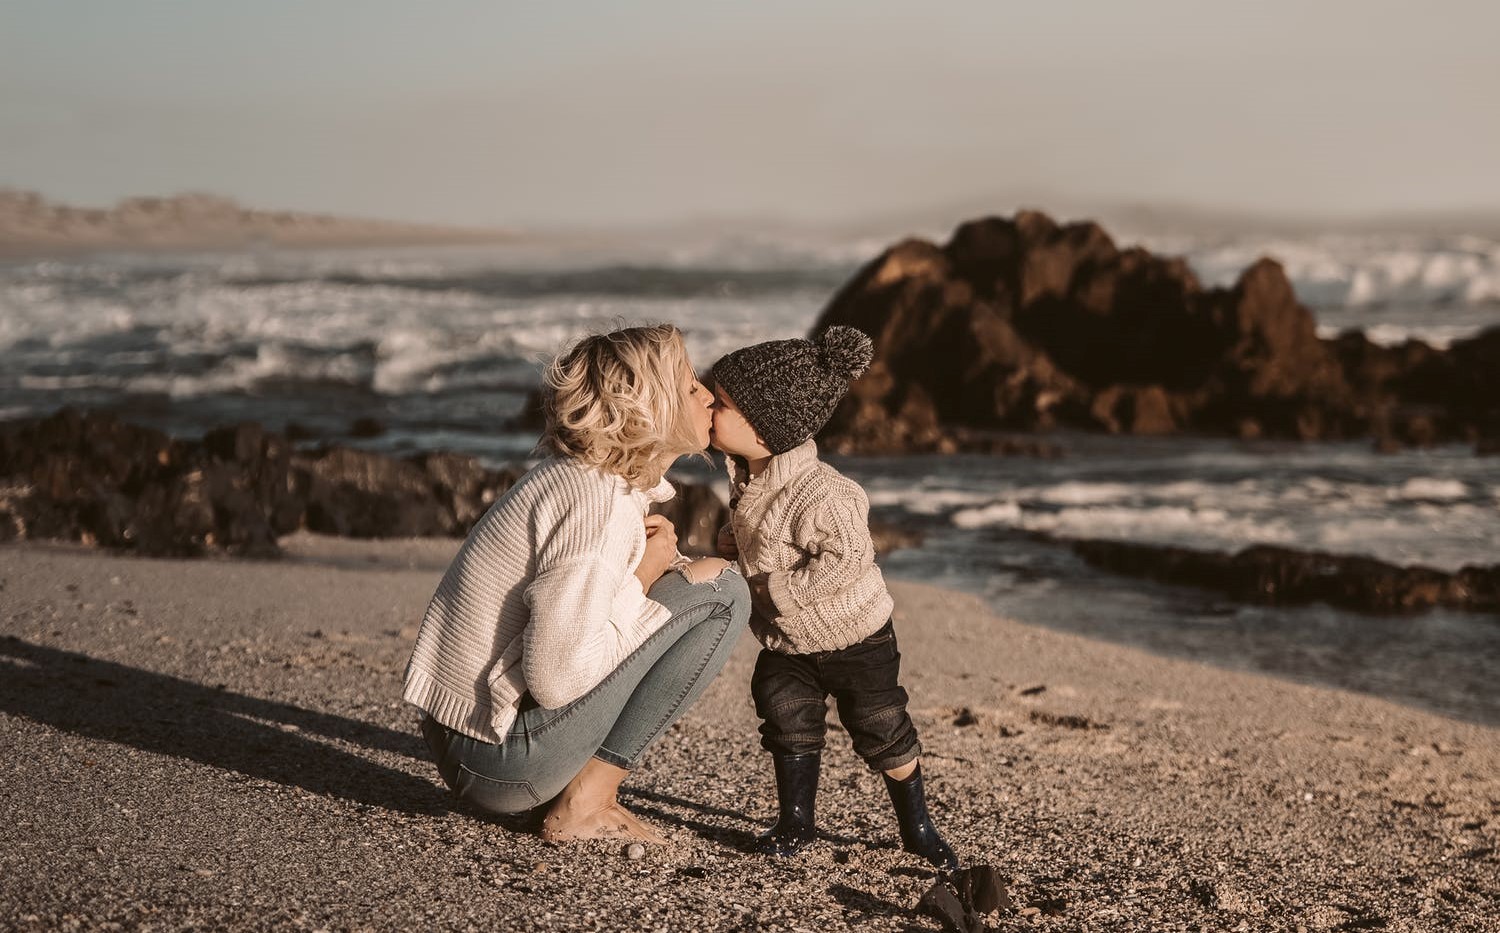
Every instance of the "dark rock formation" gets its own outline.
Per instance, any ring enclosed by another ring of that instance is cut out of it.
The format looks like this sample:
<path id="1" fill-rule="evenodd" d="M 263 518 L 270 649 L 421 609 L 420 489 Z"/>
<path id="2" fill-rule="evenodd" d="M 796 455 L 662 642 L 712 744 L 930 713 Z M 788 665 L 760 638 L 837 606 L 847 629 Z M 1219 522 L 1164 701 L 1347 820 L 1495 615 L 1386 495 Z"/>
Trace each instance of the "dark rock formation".
<path id="1" fill-rule="evenodd" d="M 673 524 L 678 536 L 678 548 L 683 554 L 694 557 L 714 555 L 717 533 L 729 520 L 728 510 L 713 489 L 703 484 L 688 484 L 673 480 L 673 485 L 677 492 L 673 499 L 655 506 L 653 510 L 666 516 Z"/>
<path id="2" fill-rule="evenodd" d="M 839 323 L 870 333 L 877 347 L 870 371 L 856 383 L 820 438 L 840 453 L 959 450 L 977 431 L 1045 429 L 1060 425 L 1135 434 L 1203 433 L 1312 439 L 1376 435 L 1398 444 L 1500 436 L 1500 328 L 1440 351 L 1415 341 L 1401 348 L 1378 347 L 1357 333 L 1326 341 L 1317 337 L 1313 315 L 1298 302 L 1280 265 L 1266 258 L 1247 269 L 1231 289 L 1205 289 L 1182 260 L 1157 257 L 1141 249 L 1120 249 L 1092 222 L 1059 226 L 1043 214 L 1023 211 L 1013 219 L 991 218 L 963 224 L 943 248 L 917 239 L 897 244 L 864 268 L 836 295 L 813 328 L 814 334 Z"/>
<path id="3" fill-rule="evenodd" d="M 369 417 L 361 417 L 354 420 L 350 425 L 348 432 L 350 436 L 357 438 L 374 438 L 385 434 L 387 429 L 385 424 L 377 418 Z"/>
<path id="4" fill-rule="evenodd" d="M 302 526 L 317 533 L 360 538 L 445 536 L 462 536 L 518 475 L 511 471 L 487 471 L 473 457 L 451 454 L 423 454 L 401 459 L 349 448 L 329 447 L 296 455 L 290 478 L 304 507 Z"/>
<path id="5" fill-rule="evenodd" d="M 1192 585 L 1223 592 L 1239 600 L 1276 605 L 1290 605 L 1320 602 L 1373 614 L 1412 613 L 1439 606 L 1466 611 L 1500 613 L 1500 565 L 1466 567 L 1453 574 L 1421 566 L 1401 567 L 1367 557 L 1339 555 L 1268 546 L 1253 546 L 1232 555 L 1177 547 L 1106 540 L 1071 541 L 1072 548 L 1089 563 L 1108 570 L 1165 582 Z"/>
<path id="6" fill-rule="evenodd" d="M 7 424 L 0 431 L 0 473 L 6 490 L 0 505 L 0 534 L 11 537 L 76 540 L 161 555 L 188 555 L 214 547 L 249 555 L 275 554 L 275 534 L 296 527 L 285 491 L 290 450 L 284 439 L 249 429 L 211 432 L 202 443 L 191 444 L 171 439 L 161 432 L 64 410 L 44 420 Z"/>
<path id="7" fill-rule="evenodd" d="M 870 523 L 870 532 L 877 560 L 895 550 L 920 547 L 926 538 L 922 531 L 872 519 Z"/>
<path id="8" fill-rule="evenodd" d="M 487 470 L 472 456 L 440 452 L 397 458 L 338 445 L 297 452 L 286 438 L 252 423 L 215 429 L 196 442 L 66 408 L 47 418 L 0 423 L 0 539 L 74 540 L 154 556 L 197 556 L 215 552 L 264 558 L 278 555 L 277 537 L 302 529 L 324 534 L 360 538 L 462 536 L 521 475 L 515 470 Z M 728 520 L 728 511 L 710 485 L 674 482 L 678 495 L 656 508 L 674 523 L 682 552 L 692 557 L 713 555 L 717 532 Z M 911 532 L 877 528 L 881 553 L 921 540 Z"/>
<path id="9" fill-rule="evenodd" d="M 158 431 L 65 409 L 47 418 L 0 425 L 0 473 L 6 489 L 0 505 L 0 536 L 74 540 L 155 555 L 192 556 L 214 551 L 253 556 L 275 556 L 277 537 L 300 528 L 331 534 L 365 537 L 463 534 L 515 477 L 513 472 L 484 470 L 472 457 L 431 453 L 401 460 L 338 446 L 298 453 L 284 437 L 250 423 L 209 431 L 200 442 L 170 438 Z"/>

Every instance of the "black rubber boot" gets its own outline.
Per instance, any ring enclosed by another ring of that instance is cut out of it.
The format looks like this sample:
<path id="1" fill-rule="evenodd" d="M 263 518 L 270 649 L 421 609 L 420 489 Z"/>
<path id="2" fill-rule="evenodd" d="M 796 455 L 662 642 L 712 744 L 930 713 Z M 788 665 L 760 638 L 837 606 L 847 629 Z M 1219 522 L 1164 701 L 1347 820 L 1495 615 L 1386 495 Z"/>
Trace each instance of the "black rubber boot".
<path id="1" fill-rule="evenodd" d="M 888 775 L 883 776 L 896 813 L 903 847 L 906 851 L 923 857 L 941 872 L 946 874 L 958 871 L 960 866 L 957 856 L 936 830 L 927 809 L 921 768 L 919 763 L 913 773 L 903 780 L 896 780 Z"/>
<path id="2" fill-rule="evenodd" d="M 779 817 L 774 827 L 757 837 L 752 850 L 761 854 L 784 856 L 792 856 L 815 838 L 814 805 L 819 776 L 821 755 L 816 752 L 797 756 L 773 755 L 779 806 Z"/>

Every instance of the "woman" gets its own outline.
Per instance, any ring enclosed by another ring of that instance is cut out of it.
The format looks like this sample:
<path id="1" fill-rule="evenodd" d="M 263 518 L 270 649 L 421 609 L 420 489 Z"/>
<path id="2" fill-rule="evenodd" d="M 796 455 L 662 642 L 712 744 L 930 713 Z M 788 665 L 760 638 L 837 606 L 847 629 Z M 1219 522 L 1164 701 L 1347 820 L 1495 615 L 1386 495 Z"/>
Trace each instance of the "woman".
<path id="1" fill-rule="evenodd" d="M 616 789 L 650 744 L 689 707 L 723 666 L 748 619 L 750 602 L 745 581 L 720 558 L 687 561 L 678 554 L 671 524 L 645 511 L 673 494 L 663 475 L 676 458 L 709 445 L 712 397 L 690 368 L 680 332 L 666 324 L 587 337 L 550 363 L 545 376 L 546 444 L 553 455 L 521 478 L 477 523 L 445 574 L 428 609 L 406 672 L 404 699 L 424 710 L 423 731 L 445 780 L 459 798 L 490 811 L 516 814 L 552 800 L 541 830 L 546 839 L 622 838 L 666 842 L 617 803 Z"/>

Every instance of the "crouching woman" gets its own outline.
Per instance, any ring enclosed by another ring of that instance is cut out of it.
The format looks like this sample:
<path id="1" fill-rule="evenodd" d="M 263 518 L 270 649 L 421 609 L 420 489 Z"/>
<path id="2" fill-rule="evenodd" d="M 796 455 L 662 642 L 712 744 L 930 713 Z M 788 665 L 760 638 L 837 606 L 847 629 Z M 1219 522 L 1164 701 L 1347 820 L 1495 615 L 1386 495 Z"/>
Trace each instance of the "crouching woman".
<path id="1" fill-rule="evenodd" d="M 551 362 L 545 374 L 546 446 L 552 455 L 523 476 L 476 524 L 447 570 L 427 610 L 406 672 L 403 698 L 424 711 L 422 730 L 444 780 L 459 798 L 492 813 L 519 813 L 548 803 L 541 834 L 552 841 L 611 837 L 664 843 L 666 839 L 619 804 L 616 789 L 652 743 L 693 704 L 727 660 L 749 617 L 750 599 L 744 580 L 717 557 L 689 562 L 678 553 L 672 525 L 647 510 L 673 493 L 663 475 L 678 456 L 704 450 L 709 441 L 712 398 L 690 366 L 680 332 L 666 324 L 586 337 Z"/>

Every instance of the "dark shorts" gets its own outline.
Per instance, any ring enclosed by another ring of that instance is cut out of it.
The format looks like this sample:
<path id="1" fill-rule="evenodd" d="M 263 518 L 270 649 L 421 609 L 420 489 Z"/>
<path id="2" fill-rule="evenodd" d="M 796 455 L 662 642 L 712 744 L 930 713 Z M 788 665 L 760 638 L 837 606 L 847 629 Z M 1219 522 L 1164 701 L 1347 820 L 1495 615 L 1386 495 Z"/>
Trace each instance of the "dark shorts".
<path id="1" fill-rule="evenodd" d="M 874 771 L 892 770 L 915 759 L 921 751 L 918 736 L 906 709 L 909 696 L 898 682 L 900 655 L 891 621 L 881 629 L 856 645 L 833 651 L 788 655 L 763 648 L 758 658 L 751 683 L 764 748 L 775 754 L 796 755 L 820 751 L 825 745 L 827 697 L 831 695 L 835 700 L 840 722 L 849 733 L 855 750 Z"/>

